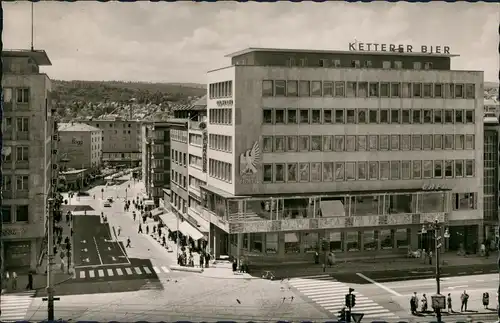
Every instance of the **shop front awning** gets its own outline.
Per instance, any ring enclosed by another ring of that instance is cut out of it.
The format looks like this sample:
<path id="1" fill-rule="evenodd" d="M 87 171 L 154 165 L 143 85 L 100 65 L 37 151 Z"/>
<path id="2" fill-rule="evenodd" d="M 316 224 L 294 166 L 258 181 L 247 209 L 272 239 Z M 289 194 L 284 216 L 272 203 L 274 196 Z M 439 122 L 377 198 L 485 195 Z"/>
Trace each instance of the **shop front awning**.
<path id="1" fill-rule="evenodd" d="M 161 220 L 166 227 L 172 231 L 177 231 L 178 226 L 180 223 L 178 225 L 178 222 L 177 218 L 175 214 L 171 212 L 169 212 L 159 215 L 159 216 Z"/>
<path id="2" fill-rule="evenodd" d="M 153 217 L 158 216 L 164 213 L 165 213 L 164 209 L 160 207 L 160 208 L 153 209 L 151 212 L 151 214 Z"/>
<path id="3" fill-rule="evenodd" d="M 185 221 L 180 224 L 179 229 L 184 235 L 189 236 L 194 240 L 198 240 L 204 237 L 204 233 L 203 235 L 198 229 L 194 227 L 186 221 Z"/>

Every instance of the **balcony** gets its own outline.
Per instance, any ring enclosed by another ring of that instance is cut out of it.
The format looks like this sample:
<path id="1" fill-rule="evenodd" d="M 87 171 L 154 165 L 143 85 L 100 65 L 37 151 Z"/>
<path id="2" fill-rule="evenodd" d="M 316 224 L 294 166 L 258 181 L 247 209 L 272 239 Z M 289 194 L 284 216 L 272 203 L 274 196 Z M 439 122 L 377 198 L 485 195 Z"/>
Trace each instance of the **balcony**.
<path id="1" fill-rule="evenodd" d="M 190 130 L 197 130 L 201 131 L 205 129 L 206 127 L 206 123 L 202 121 L 191 121 L 189 127 Z"/>

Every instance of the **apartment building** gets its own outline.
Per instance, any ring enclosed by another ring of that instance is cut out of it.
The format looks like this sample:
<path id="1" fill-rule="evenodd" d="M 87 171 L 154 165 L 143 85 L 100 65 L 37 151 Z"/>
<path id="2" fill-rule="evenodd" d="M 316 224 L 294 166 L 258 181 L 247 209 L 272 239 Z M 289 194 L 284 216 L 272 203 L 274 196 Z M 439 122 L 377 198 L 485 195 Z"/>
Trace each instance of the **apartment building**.
<path id="1" fill-rule="evenodd" d="M 6 270 L 14 269 L 18 272 L 25 270 L 35 270 L 37 266 L 37 257 L 41 252 L 45 234 L 45 215 L 47 207 L 47 200 L 51 191 L 52 168 L 51 163 L 51 138 L 54 131 L 54 125 L 51 113 L 51 81 L 47 75 L 40 71 L 41 66 L 51 66 L 51 61 L 44 50 L 6 50 L 2 52 L 3 68 L 3 105 L 4 113 L 2 123 L 3 140 L 2 155 L 2 216 L 3 228 L 1 233 L 3 244 L 3 257 Z"/>
<path id="2" fill-rule="evenodd" d="M 118 117 L 114 117 L 107 119 L 99 119 L 85 120 L 81 122 L 102 130 L 102 159 L 103 163 L 111 165 L 120 165 L 126 167 L 138 167 L 141 161 L 142 137 L 141 128 L 143 123 L 138 120 L 129 120 Z"/>
<path id="3" fill-rule="evenodd" d="M 101 129 L 81 123 L 61 123 L 58 128 L 59 130 L 60 145 L 59 152 L 61 166 L 68 169 L 70 168 L 77 169 L 97 169 L 101 166 L 102 158 L 102 137 L 103 132 Z"/>
<path id="4" fill-rule="evenodd" d="M 391 253 L 432 246 L 435 232 L 421 233 L 422 225 L 438 220 L 451 234 L 445 245 L 451 250 L 464 246 L 478 246 L 483 229 L 483 71 L 451 71 L 451 59 L 457 55 L 384 51 L 374 52 L 268 49 L 250 48 L 230 55 L 232 66 L 208 72 L 207 131 L 209 144 L 207 152 L 208 168 L 207 185 L 200 186 L 204 218 L 210 219 L 211 245 L 217 254 L 247 255 L 257 261 L 261 257 L 280 259 L 309 259 L 323 241 L 340 257 Z"/>

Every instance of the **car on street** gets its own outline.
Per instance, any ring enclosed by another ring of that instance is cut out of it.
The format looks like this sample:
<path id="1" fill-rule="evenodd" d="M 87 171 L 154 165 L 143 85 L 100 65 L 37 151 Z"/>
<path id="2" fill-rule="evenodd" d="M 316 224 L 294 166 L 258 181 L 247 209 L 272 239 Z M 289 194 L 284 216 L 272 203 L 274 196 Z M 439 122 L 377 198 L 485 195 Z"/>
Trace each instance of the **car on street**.
<path id="1" fill-rule="evenodd" d="M 112 203 L 113 201 L 113 197 L 108 197 L 107 200 L 107 202 Z"/>
<path id="2" fill-rule="evenodd" d="M 80 191 L 77 193 L 77 196 L 90 196 L 90 194 L 88 192 Z"/>
<path id="3" fill-rule="evenodd" d="M 103 207 L 111 207 L 111 203 L 109 201 L 105 201 L 103 204 Z"/>

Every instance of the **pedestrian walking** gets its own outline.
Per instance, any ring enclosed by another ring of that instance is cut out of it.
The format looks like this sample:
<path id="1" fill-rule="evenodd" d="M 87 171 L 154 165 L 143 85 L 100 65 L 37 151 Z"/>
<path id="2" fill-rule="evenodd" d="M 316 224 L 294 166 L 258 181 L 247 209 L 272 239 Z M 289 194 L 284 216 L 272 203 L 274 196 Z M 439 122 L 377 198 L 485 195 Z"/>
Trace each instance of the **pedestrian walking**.
<path id="1" fill-rule="evenodd" d="M 139 223 L 138 233 L 143 233 L 142 225 L 140 224 Z"/>
<path id="2" fill-rule="evenodd" d="M 131 241 L 129 236 L 127 239 L 126 249 L 127 248 L 131 248 Z"/>
<path id="3" fill-rule="evenodd" d="M 453 313 L 452 302 L 451 293 L 448 293 L 447 300 L 447 305 L 448 313 Z"/>
<path id="4" fill-rule="evenodd" d="M 17 290 L 17 274 L 18 273 L 14 272 L 12 274 L 12 288 L 14 291 Z"/>
<path id="5" fill-rule="evenodd" d="M 156 227 L 157 226 L 153 225 L 153 234 L 157 233 L 156 232 Z"/>
<path id="6" fill-rule="evenodd" d="M 27 290 L 31 290 L 35 289 L 33 287 L 33 273 L 30 271 L 28 274 L 28 283 L 26 287 Z"/>
<path id="7" fill-rule="evenodd" d="M 410 302 L 411 314 L 415 315 L 416 313 L 417 315 L 418 303 L 418 299 L 417 294 L 415 291 L 412 297 L 411 296 Z"/>
<path id="8" fill-rule="evenodd" d="M 202 254 L 200 254 L 199 258 L 199 262 L 200 268 L 204 268 L 204 255 Z"/>
<path id="9" fill-rule="evenodd" d="M 146 225 L 146 234 L 149 234 L 149 227 L 150 226 Z"/>
<path id="10" fill-rule="evenodd" d="M 467 311 L 467 305 L 469 297 L 469 296 L 465 290 L 461 296 L 461 312 Z"/>
<path id="11" fill-rule="evenodd" d="M 489 303 L 489 294 L 488 292 L 484 292 L 482 298 L 482 302 L 485 309 L 488 309 Z"/>
<path id="12" fill-rule="evenodd" d="M 121 226 L 118 226 L 118 236 L 122 235 L 121 234 Z"/>

